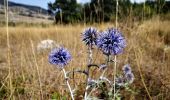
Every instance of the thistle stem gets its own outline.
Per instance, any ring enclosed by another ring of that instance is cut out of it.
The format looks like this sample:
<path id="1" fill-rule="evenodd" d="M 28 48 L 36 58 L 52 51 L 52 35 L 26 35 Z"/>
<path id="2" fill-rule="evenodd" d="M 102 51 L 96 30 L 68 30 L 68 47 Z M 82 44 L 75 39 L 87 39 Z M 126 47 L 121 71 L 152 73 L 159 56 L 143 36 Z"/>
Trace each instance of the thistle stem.
<path id="1" fill-rule="evenodd" d="M 92 56 L 92 47 L 91 46 L 87 49 L 89 50 L 88 54 L 89 52 L 89 60 L 88 64 L 91 64 L 93 59 Z"/>
<path id="2" fill-rule="evenodd" d="M 116 59 L 117 61 L 117 57 L 115 55 L 114 60 L 115 60 L 114 65 L 114 100 L 115 100 L 116 90 L 116 86 L 115 88 L 116 84 L 116 74 L 117 64 Z"/>
<path id="3" fill-rule="evenodd" d="M 86 84 L 85 93 L 84 100 L 87 100 L 87 94 L 88 86 Z"/>
<path id="4" fill-rule="evenodd" d="M 116 94 L 116 86 L 115 88 L 116 84 L 116 72 L 117 66 L 116 68 L 117 64 L 117 60 L 116 62 L 117 58 L 115 55 L 114 60 L 115 60 L 114 65 L 114 100 L 116 100 L 116 96 L 115 98 Z M 118 27 L 118 7 L 119 5 L 118 0 L 116 0 L 116 30 Z M 116 33 L 117 35 L 117 30 Z"/>
<path id="5" fill-rule="evenodd" d="M 89 73 L 90 68 L 91 67 L 87 66 L 87 72 L 86 85 L 85 91 L 84 100 L 87 100 L 87 94 L 88 87 L 87 83 L 88 85 Z M 91 44 L 88 48 L 88 52 L 89 50 L 88 55 L 89 53 L 88 58 L 89 58 L 88 61 L 88 65 L 91 65 L 93 59 L 92 58 L 92 48 Z"/>
<path id="6" fill-rule="evenodd" d="M 66 83 L 69 89 L 72 100 L 74 100 L 74 96 L 70 85 L 68 81 L 68 77 L 67 77 L 65 69 L 63 68 L 62 70 L 64 74 L 64 77 L 66 81 Z"/>
<path id="7" fill-rule="evenodd" d="M 106 63 L 108 67 L 110 60 L 111 62 L 111 58 L 110 57 L 112 56 L 108 55 L 107 54 L 107 59 Z M 100 77 L 104 77 L 105 71 L 106 73 L 107 68 L 105 68 Z"/>

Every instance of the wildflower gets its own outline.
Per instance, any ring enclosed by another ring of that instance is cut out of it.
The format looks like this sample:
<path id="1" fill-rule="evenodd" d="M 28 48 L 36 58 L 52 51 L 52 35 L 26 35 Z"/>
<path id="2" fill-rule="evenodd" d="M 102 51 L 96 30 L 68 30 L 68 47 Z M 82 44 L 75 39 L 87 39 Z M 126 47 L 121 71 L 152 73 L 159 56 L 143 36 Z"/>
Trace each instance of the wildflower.
<path id="1" fill-rule="evenodd" d="M 83 39 L 81 40 L 84 41 L 86 45 L 91 46 L 96 45 L 97 35 L 97 29 L 96 29 L 92 27 L 86 29 L 85 30 L 82 34 Z"/>
<path id="2" fill-rule="evenodd" d="M 62 47 L 58 48 L 54 48 L 49 55 L 49 61 L 50 63 L 55 65 L 59 65 L 59 67 L 63 68 L 64 66 L 68 64 L 68 63 L 71 59 L 71 56 L 68 50 Z"/>
<path id="3" fill-rule="evenodd" d="M 117 80 L 115 80 L 117 85 L 120 86 L 124 86 L 125 85 L 125 81 L 123 77 L 120 76 L 115 79 Z"/>
<path id="4" fill-rule="evenodd" d="M 122 53 L 123 49 L 124 47 L 125 49 L 126 43 L 124 37 L 122 35 L 122 33 L 121 33 L 117 30 L 113 28 L 110 28 L 108 29 L 100 34 L 100 35 L 97 40 L 97 44 L 98 48 L 100 48 L 103 52 L 103 53 L 107 55 L 112 55 L 110 54 L 116 55 Z"/>
<path id="5" fill-rule="evenodd" d="M 129 84 L 130 82 L 130 84 L 133 83 L 134 79 L 134 74 L 130 72 L 129 72 L 125 74 L 125 77 Z"/>
<path id="6" fill-rule="evenodd" d="M 131 68 L 129 64 L 127 64 L 123 66 L 123 70 L 124 74 L 129 73 L 131 73 Z"/>

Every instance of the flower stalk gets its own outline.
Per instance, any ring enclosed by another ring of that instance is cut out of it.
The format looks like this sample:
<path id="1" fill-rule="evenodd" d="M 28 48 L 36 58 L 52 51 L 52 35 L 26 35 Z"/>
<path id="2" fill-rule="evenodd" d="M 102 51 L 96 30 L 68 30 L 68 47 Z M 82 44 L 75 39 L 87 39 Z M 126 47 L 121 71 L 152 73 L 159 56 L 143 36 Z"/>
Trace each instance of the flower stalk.
<path id="1" fill-rule="evenodd" d="M 87 96 L 88 84 L 89 75 L 90 67 L 91 66 L 88 66 L 92 64 L 93 57 L 92 59 L 92 45 L 89 45 L 88 48 L 88 59 L 89 57 L 88 62 L 87 71 L 86 84 L 85 92 L 84 96 L 84 100 L 87 100 Z"/>
<path id="2" fill-rule="evenodd" d="M 112 56 L 108 55 L 107 56 L 106 64 L 107 66 L 102 73 L 100 77 L 104 77 L 104 75 L 106 71 L 108 66 L 109 66 L 109 62 L 111 61 L 111 57 Z"/>
<path id="3" fill-rule="evenodd" d="M 114 89 L 114 100 L 115 100 L 116 90 L 116 74 L 117 64 L 117 60 L 116 62 L 117 58 L 115 55 L 114 60 L 115 60 L 114 65 L 114 87 L 113 85 Z"/>
<path id="4" fill-rule="evenodd" d="M 72 100 L 74 100 L 74 97 L 73 92 L 70 85 L 68 81 L 68 78 L 66 72 L 64 68 L 62 68 L 63 74 L 64 72 L 64 77 L 67 85 L 69 89 Z"/>

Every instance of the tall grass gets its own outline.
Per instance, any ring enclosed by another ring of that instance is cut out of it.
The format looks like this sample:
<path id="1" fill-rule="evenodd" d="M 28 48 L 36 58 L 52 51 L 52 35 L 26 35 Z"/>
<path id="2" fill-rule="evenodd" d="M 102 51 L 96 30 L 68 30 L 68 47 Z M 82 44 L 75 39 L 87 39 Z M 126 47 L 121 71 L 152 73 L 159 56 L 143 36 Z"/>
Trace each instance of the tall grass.
<path id="1" fill-rule="evenodd" d="M 63 77 L 62 73 L 53 66 L 48 63 L 48 50 L 42 53 L 38 53 L 36 49 L 36 45 L 42 40 L 46 39 L 50 39 L 55 40 L 58 44 L 62 44 L 70 50 L 73 57 L 73 59 L 66 69 L 72 70 L 77 67 L 85 69 L 87 59 L 86 47 L 80 42 L 81 38 L 80 34 L 87 25 L 56 25 L 58 26 L 40 27 L 27 27 L 23 26 L 9 27 L 10 61 L 10 80 L 8 79 L 9 73 L 9 58 L 5 59 L 8 53 L 7 39 L 6 36 L 6 27 L 0 27 L 0 50 L 1 54 L 0 59 L 0 67 L 1 65 L 0 76 L 1 80 L 0 87 L 0 98 L 5 99 L 29 99 L 27 98 L 36 99 L 48 99 L 55 98 L 59 99 L 70 98 L 67 90 L 67 86 L 62 82 Z M 170 51 L 168 48 L 169 44 L 168 40 L 170 31 L 168 26 L 166 26 L 170 24 L 170 21 L 159 21 L 159 17 L 154 19 L 150 20 L 140 23 L 136 22 L 130 24 L 134 26 L 126 26 L 125 23 L 119 23 L 119 27 L 123 32 L 127 40 L 128 44 L 127 49 L 124 51 L 124 55 L 117 56 L 117 69 L 121 69 L 121 66 L 127 63 L 131 63 L 136 77 L 134 85 L 132 87 L 138 94 L 130 94 L 124 93 L 124 97 L 128 99 L 148 99 L 148 93 L 154 99 L 168 100 L 170 91 L 169 77 L 170 69 Z M 71 84 L 74 88 L 73 83 L 78 84 L 78 89 L 76 97 L 78 99 L 82 99 L 83 92 L 81 91 L 83 84 L 82 80 L 86 77 L 82 75 L 74 75 L 74 80 L 71 81 Z M 100 29 L 104 29 L 113 26 L 113 23 L 106 23 L 97 25 L 99 24 L 93 25 Z M 100 53 L 96 53 L 92 56 L 99 58 L 95 63 L 99 63 L 104 62 L 104 58 Z M 98 71 L 94 69 L 91 73 L 98 75 Z M 143 79 L 141 79 L 139 72 L 139 67 L 143 76 Z M 112 73 L 108 71 L 107 75 L 112 75 Z M 11 85 L 7 84 L 10 82 Z M 158 20 L 159 22 L 159 27 L 158 24 Z M 145 84 L 144 86 L 143 81 Z"/>

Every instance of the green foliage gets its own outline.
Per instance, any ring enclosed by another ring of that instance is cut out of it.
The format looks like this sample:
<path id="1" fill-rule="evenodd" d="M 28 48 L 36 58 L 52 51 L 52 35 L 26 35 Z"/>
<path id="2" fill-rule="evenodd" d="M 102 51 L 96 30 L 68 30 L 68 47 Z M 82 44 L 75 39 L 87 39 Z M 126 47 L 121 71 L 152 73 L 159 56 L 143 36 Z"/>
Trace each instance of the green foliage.
<path id="1" fill-rule="evenodd" d="M 0 98 L 5 98 L 8 94 L 8 93 L 7 89 L 3 86 L 2 85 L 4 84 L 0 83 L 0 88 L 1 86 L 0 93 Z"/>
<path id="2" fill-rule="evenodd" d="M 98 23 L 102 22 L 107 21 L 105 22 L 110 21 L 112 15 L 115 14 L 116 6 L 115 7 L 116 3 L 116 0 L 91 0 L 91 2 L 89 3 L 87 3 L 84 5 L 85 13 L 86 16 L 85 16 L 87 20 L 85 21 L 90 22 L 88 21 L 93 22 L 100 22 Z"/>
<path id="3" fill-rule="evenodd" d="M 65 96 L 63 96 L 57 92 L 54 92 L 51 97 L 52 100 L 67 100 L 67 97 Z"/>
<path id="4" fill-rule="evenodd" d="M 57 10 L 56 9 L 60 8 L 63 10 L 60 12 L 55 12 L 55 18 L 56 23 L 73 23 L 77 22 L 94 23 L 94 22 L 99 23 L 103 22 L 114 21 L 115 20 L 116 12 L 116 0 L 91 0 L 91 2 L 83 4 L 79 4 L 75 1 L 77 0 L 55 0 L 55 2 L 53 3 L 48 3 L 49 14 Z M 118 0 L 119 7 L 118 10 L 118 14 L 119 20 L 127 18 L 135 18 L 139 20 L 142 20 L 150 18 L 154 15 L 159 14 L 166 14 L 170 12 L 170 1 L 160 0 L 152 1 L 154 0 L 146 0 L 146 2 L 142 3 L 131 3 L 130 0 Z"/>
<path id="5" fill-rule="evenodd" d="M 59 11 L 55 12 L 55 19 L 56 23 L 60 22 L 63 23 L 61 22 L 66 23 L 71 23 L 69 22 L 73 23 L 81 19 L 81 6 L 77 4 L 76 0 L 55 0 L 55 2 L 53 3 L 48 3 L 48 7 L 50 11 L 51 9 L 51 13 L 52 11 L 56 11 L 56 9 L 61 9 L 61 11 Z"/>

